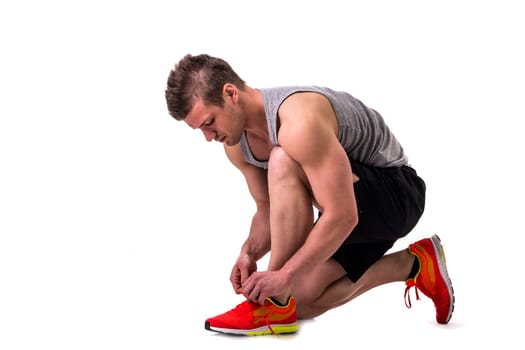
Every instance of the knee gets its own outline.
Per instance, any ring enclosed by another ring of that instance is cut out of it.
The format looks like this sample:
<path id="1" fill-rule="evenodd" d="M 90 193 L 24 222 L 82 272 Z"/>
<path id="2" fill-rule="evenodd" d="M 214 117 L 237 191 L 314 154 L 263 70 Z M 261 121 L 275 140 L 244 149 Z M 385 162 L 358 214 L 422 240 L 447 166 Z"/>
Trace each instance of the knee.
<path id="1" fill-rule="evenodd" d="M 288 155 L 282 148 L 277 146 L 272 149 L 269 160 L 268 165 L 268 178 L 270 182 L 274 182 L 290 178 L 295 178 L 300 177 L 301 170 L 299 164 Z"/>
<path id="2" fill-rule="evenodd" d="M 280 147 L 274 147 L 271 152 L 268 164 L 268 175 L 270 179 L 284 178 L 286 174 L 290 172 L 290 170 L 293 166 L 294 160 Z"/>

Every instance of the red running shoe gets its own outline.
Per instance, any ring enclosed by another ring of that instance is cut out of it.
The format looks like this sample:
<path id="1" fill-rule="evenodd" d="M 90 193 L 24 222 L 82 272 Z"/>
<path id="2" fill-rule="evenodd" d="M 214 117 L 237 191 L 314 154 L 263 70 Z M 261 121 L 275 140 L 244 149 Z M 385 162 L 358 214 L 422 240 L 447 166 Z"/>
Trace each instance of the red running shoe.
<path id="1" fill-rule="evenodd" d="M 419 300 L 418 290 L 433 300 L 436 310 L 436 319 L 438 323 L 444 324 L 448 323 L 453 313 L 455 297 L 451 282 L 447 270 L 444 252 L 440 239 L 436 234 L 430 238 L 426 238 L 411 244 L 408 249 L 419 261 L 420 267 L 414 278 L 406 280 L 405 301 L 406 306 L 410 309 L 411 305 L 409 291 L 410 287 L 415 287 L 416 293 L 416 299 Z"/>
<path id="2" fill-rule="evenodd" d="M 223 314 L 210 318 L 205 321 L 205 329 L 216 332 L 241 335 L 258 335 L 275 334 L 294 333 L 298 330 L 295 301 L 294 298 L 290 296 L 286 306 L 278 306 L 271 298 L 266 298 L 264 305 L 256 304 L 248 301 L 244 301 L 235 308 Z"/>

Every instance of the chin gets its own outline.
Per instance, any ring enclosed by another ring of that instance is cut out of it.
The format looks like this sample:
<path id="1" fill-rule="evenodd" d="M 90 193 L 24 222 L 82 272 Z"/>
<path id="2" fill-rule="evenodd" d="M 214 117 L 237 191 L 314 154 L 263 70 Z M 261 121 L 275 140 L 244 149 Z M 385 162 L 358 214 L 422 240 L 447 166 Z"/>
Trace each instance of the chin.
<path id="1" fill-rule="evenodd" d="M 241 140 L 236 140 L 230 141 L 232 140 L 228 140 L 224 143 L 228 146 L 233 146 L 237 145 L 240 141 Z"/>

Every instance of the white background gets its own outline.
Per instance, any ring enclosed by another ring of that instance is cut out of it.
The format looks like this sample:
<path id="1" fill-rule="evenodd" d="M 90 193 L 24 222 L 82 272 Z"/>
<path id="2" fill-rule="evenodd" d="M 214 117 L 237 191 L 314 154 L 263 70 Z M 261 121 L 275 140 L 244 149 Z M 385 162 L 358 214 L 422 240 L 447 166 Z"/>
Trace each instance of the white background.
<path id="1" fill-rule="evenodd" d="M 3 1 L 0 10 L 0 349 L 72 349 L 301 348 L 306 346 L 422 348 L 439 349 L 481 345 L 523 348 L 521 319 L 525 310 L 522 295 L 523 185 L 522 174 L 525 62 L 523 12 L 516 1 L 229 1 L 22 1 Z M 401 141 L 412 163 L 428 184 L 427 210 L 418 227 L 392 249 L 401 249 L 411 242 L 438 232 L 445 247 L 456 294 L 456 311 L 449 326 L 435 325 L 433 304 L 425 298 L 407 311 L 403 301 L 404 285 L 400 283 L 377 288 L 352 302 L 301 325 L 300 333 L 292 336 L 245 338 L 219 336 L 203 330 L 204 319 L 234 307 L 242 299 L 233 293 L 227 277 L 247 231 L 253 208 L 241 176 L 228 164 L 218 143 L 206 143 L 200 133 L 169 117 L 165 106 L 164 89 L 169 70 L 185 53 L 208 53 L 226 59 L 251 87 L 313 84 L 346 90 L 380 112 Z"/>

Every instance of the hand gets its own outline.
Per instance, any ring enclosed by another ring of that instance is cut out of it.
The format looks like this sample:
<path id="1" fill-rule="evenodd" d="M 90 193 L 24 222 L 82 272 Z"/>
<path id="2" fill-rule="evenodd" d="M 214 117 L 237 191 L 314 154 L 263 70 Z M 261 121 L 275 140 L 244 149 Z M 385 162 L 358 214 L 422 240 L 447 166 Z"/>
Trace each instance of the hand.
<path id="1" fill-rule="evenodd" d="M 252 302 L 262 305 L 267 297 L 288 294 L 290 290 L 289 279 L 287 274 L 280 270 L 276 271 L 254 272 L 242 285 L 242 290 L 245 297 Z"/>
<path id="2" fill-rule="evenodd" d="M 235 293 L 239 294 L 243 293 L 242 285 L 249 276 L 257 270 L 257 266 L 256 261 L 252 259 L 248 254 L 244 254 L 239 256 L 237 260 L 232 269 L 230 280 L 234 289 Z"/>

